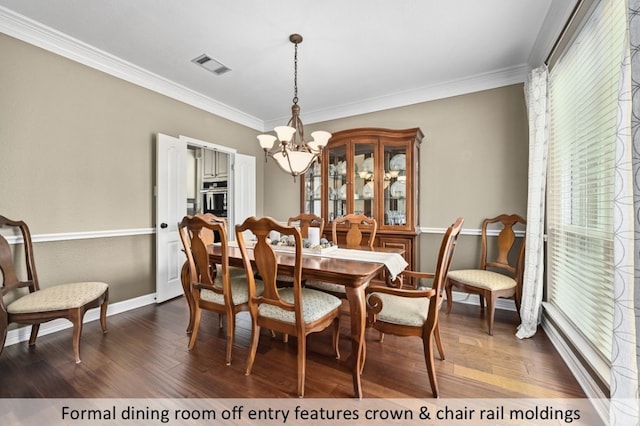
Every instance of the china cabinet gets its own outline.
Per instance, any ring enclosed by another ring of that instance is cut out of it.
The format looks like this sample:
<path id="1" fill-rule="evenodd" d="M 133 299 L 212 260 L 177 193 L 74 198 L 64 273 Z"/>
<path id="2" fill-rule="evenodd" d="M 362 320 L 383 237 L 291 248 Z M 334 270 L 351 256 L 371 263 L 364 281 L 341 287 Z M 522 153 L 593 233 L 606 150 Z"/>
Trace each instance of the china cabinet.
<path id="1" fill-rule="evenodd" d="M 301 211 L 322 216 L 329 225 L 334 219 L 352 213 L 363 214 L 378 221 L 378 229 L 375 246 L 400 247 L 405 250 L 405 257 L 411 269 L 418 266 L 418 223 L 419 150 L 423 134 L 419 128 L 400 130 L 376 128 L 358 128 L 334 133 L 322 154 L 321 162 L 308 170 L 301 181 Z M 338 235 L 338 244 L 343 236 Z"/>

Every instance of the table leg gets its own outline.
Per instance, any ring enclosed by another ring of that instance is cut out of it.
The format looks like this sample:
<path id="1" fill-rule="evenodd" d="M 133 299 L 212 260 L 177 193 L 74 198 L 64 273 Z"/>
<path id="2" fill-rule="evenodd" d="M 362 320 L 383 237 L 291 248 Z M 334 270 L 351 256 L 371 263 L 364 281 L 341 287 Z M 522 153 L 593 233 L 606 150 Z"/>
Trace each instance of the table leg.
<path id="1" fill-rule="evenodd" d="M 187 261 L 183 265 L 181 272 L 181 281 L 185 297 L 187 301 L 189 309 L 189 323 L 186 331 L 188 335 L 193 331 L 195 310 L 194 309 L 195 301 L 191 292 L 190 283 L 189 271 L 189 267 Z"/>
<path id="2" fill-rule="evenodd" d="M 365 341 L 366 310 L 365 299 L 365 286 L 357 287 L 346 287 L 346 293 L 349 304 L 351 323 L 351 337 L 352 341 L 353 377 L 354 393 L 357 398 L 362 398 L 361 373 L 364 361 Z"/>

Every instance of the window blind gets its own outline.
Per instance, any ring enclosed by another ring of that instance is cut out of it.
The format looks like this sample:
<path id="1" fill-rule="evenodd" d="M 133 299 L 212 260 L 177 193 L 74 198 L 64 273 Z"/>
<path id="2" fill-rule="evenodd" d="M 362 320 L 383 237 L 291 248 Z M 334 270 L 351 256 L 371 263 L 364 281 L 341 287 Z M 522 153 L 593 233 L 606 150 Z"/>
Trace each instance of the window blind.
<path id="1" fill-rule="evenodd" d="M 625 2 L 613 0 L 601 0 L 596 4 L 584 23 L 550 72 L 549 91 L 550 120 L 547 195 L 547 267 L 547 302 L 557 308 L 571 329 L 563 330 L 566 336 L 578 338 L 600 356 L 606 365 L 610 365 L 613 318 L 613 211 L 618 87 L 626 24 L 625 17 Z"/>

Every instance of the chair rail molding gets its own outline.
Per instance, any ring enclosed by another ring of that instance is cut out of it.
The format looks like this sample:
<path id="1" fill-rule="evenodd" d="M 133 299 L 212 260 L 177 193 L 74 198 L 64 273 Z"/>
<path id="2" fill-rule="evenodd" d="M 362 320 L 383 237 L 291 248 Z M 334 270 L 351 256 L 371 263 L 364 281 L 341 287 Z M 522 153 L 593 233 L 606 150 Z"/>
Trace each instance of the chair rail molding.
<path id="1" fill-rule="evenodd" d="M 419 234 L 444 234 L 447 228 L 427 227 L 419 227 Z M 461 235 L 476 236 L 481 236 L 481 229 L 471 229 L 467 228 L 461 230 Z M 489 236 L 495 237 L 499 235 L 499 230 L 492 230 L 488 229 L 487 234 Z M 514 234 L 518 237 L 525 237 L 525 231 L 521 230 L 516 230 Z"/>
<path id="2" fill-rule="evenodd" d="M 52 242 L 89 239 L 102 238 L 121 237 L 156 234 L 155 228 L 138 228 L 134 229 L 110 230 L 95 231 L 59 233 L 39 234 L 32 236 L 32 242 L 36 243 L 45 242 Z M 18 244 L 23 243 L 23 239 L 21 235 L 7 235 L 3 234 L 3 235 L 9 244 Z"/>

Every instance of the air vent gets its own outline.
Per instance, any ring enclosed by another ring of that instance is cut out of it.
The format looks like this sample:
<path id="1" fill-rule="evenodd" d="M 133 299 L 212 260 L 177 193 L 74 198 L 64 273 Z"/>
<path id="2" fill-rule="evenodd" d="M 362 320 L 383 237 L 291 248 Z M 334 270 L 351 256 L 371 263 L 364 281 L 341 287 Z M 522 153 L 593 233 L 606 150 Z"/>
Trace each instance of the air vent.
<path id="1" fill-rule="evenodd" d="M 217 75 L 221 75 L 231 70 L 231 69 L 214 59 L 205 54 L 203 54 L 196 58 L 192 59 L 192 62 L 196 64 L 201 66 L 207 70 Z"/>

